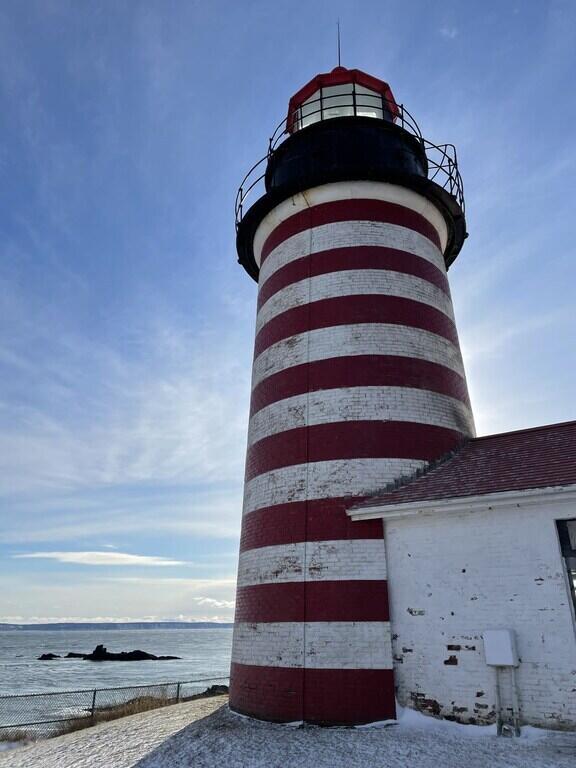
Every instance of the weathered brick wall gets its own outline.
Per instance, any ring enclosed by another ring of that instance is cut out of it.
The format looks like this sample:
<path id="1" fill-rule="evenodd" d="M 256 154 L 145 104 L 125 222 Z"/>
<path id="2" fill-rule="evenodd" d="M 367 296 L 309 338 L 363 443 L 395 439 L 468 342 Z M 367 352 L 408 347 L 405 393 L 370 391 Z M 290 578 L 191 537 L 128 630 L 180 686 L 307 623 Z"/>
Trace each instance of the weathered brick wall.
<path id="1" fill-rule="evenodd" d="M 263 220 L 255 236 L 255 257 L 261 265 L 238 589 L 232 662 L 231 705 L 237 710 L 268 719 L 353 723 L 394 717 L 394 693 L 384 546 L 381 521 L 351 524 L 345 513 L 346 506 L 421 468 L 474 431 L 442 251 L 447 232 L 441 215 L 425 198 L 392 185 L 368 182 L 348 182 L 321 186 L 282 203 Z"/>
<path id="2" fill-rule="evenodd" d="M 386 542 L 395 678 L 400 703 L 467 722 L 493 722 L 495 709 L 495 671 L 484 663 L 482 632 L 486 629 L 508 628 L 515 629 L 521 663 L 517 672 L 521 710 L 524 722 L 547 727 L 576 727 L 576 633 L 554 519 L 574 516 L 574 511 L 557 505 L 546 508 L 526 507 L 409 518 L 386 522 Z M 510 680 L 507 672 L 502 679 L 504 706 L 510 707 Z"/>

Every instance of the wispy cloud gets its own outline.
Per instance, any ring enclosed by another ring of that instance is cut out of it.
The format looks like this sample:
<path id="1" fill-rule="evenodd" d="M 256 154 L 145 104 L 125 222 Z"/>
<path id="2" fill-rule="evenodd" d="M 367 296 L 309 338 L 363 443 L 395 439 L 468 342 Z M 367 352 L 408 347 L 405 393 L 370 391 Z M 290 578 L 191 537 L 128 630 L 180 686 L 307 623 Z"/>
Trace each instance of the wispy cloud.
<path id="1" fill-rule="evenodd" d="M 196 597 L 192 600 L 197 604 L 203 606 L 207 606 L 221 608 L 233 608 L 235 603 L 233 600 L 217 600 L 212 598 L 202 597 Z"/>
<path id="2" fill-rule="evenodd" d="M 168 566 L 187 565 L 186 561 L 180 561 L 168 558 L 157 556 L 136 555 L 127 553 L 106 551 L 48 551 L 44 552 L 38 552 L 18 554 L 11 556 L 15 559 L 46 559 L 53 560 L 63 563 L 93 566 L 158 566 L 163 567 Z"/>
<path id="3" fill-rule="evenodd" d="M 108 536 L 124 531 L 170 531 L 203 536 L 237 536 L 239 521 L 247 415 L 247 408 L 249 383 L 249 341 L 240 356 L 235 333 L 223 338 L 215 326 L 205 325 L 193 330 L 189 322 L 160 307 L 139 323 L 133 317 L 130 337 L 105 344 L 58 327 L 60 323 L 30 301 L 28 320 L 18 295 L 0 285 L 0 296 L 7 321 L 20 332 L 0 338 L 0 357 L 19 392 L 14 402 L 0 400 L 0 499 L 13 513 L 2 517 L 4 542 L 63 541 L 80 536 Z M 31 388 L 40 389 L 43 397 L 35 398 Z"/>
<path id="4" fill-rule="evenodd" d="M 98 568 L 87 568 L 77 571 L 73 580 L 66 574 L 65 566 L 49 578 L 32 571 L 3 578 L 3 592 L 0 596 L 0 614 L 5 617 L 75 617 L 81 616 L 106 617 L 115 620 L 205 620 L 228 621 L 232 619 L 236 582 L 226 566 L 221 567 L 226 576 L 217 578 L 192 578 L 164 576 L 103 576 Z M 169 569 L 154 569 L 164 574 Z"/>
<path id="5" fill-rule="evenodd" d="M 101 542 L 112 535 L 116 537 L 137 534 L 162 534 L 197 539 L 219 539 L 230 541 L 238 538 L 242 504 L 242 486 L 240 472 L 236 483 L 225 483 L 222 489 L 213 484 L 195 486 L 191 483 L 148 485 L 138 488 L 120 485 L 103 488 L 82 487 L 68 493 L 38 493 L 20 498 L 13 498 L 3 506 L 7 509 L 10 504 L 11 514 L 0 515 L 0 539 L 4 544 L 30 546 L 40 542 L 61 542 L 88 538 L 98 540 L 94 549 L 103 549 Z"/>
<path id="6" fill-rule="evenodd" d="M 149 336 L 143 335 L 138 341 L 140 359 L 121 354 L 113 348 L 82 339 L 67 338 L 65 350 L 59 345 L 57 361 L 38 361 L 35 380 L 42 380 L 44 403 L 22 403 L 3 417 L 7 422 L 0 441 L 2 488 L 16 493 L 33 488 L 55 490 L 153 481 L 164 482 L 225 481 L 241 471 L 246 413 L 237 407 L 239 387 L 247 387 L 248 376 L 247 367 L 234 367 L 235 356 L 227 343 L 215 345 L 210 332 L 200 337 L 184 329 L 156 328 Z M 94 386 L 87 381 L 87 376 L 102 384 Z"/>
<path id="7" fill-rule="evenodd" d="M 452 40 L 456 38 L 459 34 L 459 29 L 453 26 L 444 26 L 440 28 L 439 32 L 442 37 Z"/>

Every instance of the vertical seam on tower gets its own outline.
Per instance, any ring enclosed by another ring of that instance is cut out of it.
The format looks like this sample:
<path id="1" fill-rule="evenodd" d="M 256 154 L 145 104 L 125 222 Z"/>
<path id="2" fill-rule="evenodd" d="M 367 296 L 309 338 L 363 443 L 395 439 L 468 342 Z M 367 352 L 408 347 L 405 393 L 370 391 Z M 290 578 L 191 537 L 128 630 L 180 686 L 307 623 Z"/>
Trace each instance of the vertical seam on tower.
<path id="1" fill-rule="evenodd" d="M 309 416 L 310 410 L 309 406 L 310 396 L 310 336 L 311 314 L 311 300 L 312 288 L 311 277 L 312 273 L 311 266 L 313 246 L 313 232 L 311 207 L 306 197 L 306 192 L 301 192 L 309 212 L 308 267 L 307 325 L 306 358 L 306 380 L 305 445 L 306 472 L 305 477 L 305 503 L 304 538 L 303 567 L 303 659 L 302 684 L 302 719 L 305 720 L 306 708 L 306 640 L 307 604 L 307 587 L 308 573 L 307 569 L 308 537 L 309 495 Z"/>

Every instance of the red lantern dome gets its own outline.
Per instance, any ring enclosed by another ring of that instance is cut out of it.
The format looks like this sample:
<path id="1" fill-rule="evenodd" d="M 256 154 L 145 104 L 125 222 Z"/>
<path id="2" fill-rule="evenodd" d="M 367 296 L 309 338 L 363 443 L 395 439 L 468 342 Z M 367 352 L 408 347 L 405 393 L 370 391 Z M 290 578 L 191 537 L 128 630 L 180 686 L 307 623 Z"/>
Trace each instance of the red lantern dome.
<path id="1" fill-rule="evenodd" d="M 349 69 L 339 66 L 330 72 L 317 75 L 297 92 L 290 100 L 287 121 L 287 131 L 293 133 L 309 125 L 323 120 L 340 117 L 369 117 L 393 122 L 398 114 L 398 108 L 390 87 L 387 83 L 357 69 Z"/>

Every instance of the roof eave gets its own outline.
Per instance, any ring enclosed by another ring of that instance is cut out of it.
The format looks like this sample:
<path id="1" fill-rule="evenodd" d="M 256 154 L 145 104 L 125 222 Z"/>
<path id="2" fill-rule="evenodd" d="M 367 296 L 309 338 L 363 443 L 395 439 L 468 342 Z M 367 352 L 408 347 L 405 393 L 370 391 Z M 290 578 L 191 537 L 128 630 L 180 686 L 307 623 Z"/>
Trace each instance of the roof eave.
<path id="1" fill-rule="evenodd" d="M 576 484 L 509 491 L 477 495 L 391 504 L 356 507 L 347 510 L 347 515 L 354 521 L 377 519 L 390 520 L 419 515 L 428 515 L 438 513 L 456 513 L 539 505 L 543 503 L 568 503 L 573 504 L 576 500 Z M 569 514 L 573 515 L 572 507 Z"/>

